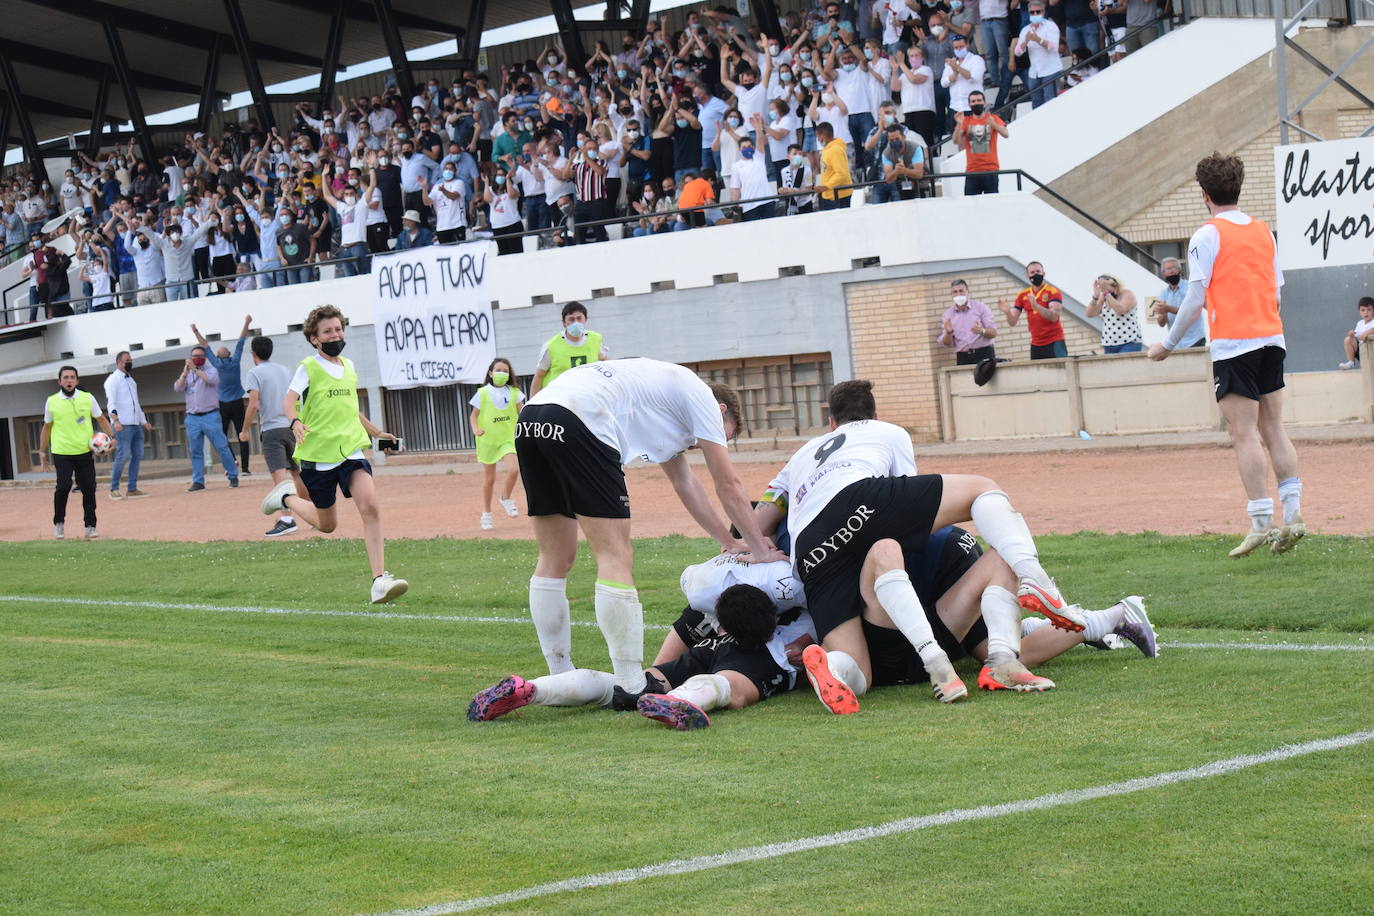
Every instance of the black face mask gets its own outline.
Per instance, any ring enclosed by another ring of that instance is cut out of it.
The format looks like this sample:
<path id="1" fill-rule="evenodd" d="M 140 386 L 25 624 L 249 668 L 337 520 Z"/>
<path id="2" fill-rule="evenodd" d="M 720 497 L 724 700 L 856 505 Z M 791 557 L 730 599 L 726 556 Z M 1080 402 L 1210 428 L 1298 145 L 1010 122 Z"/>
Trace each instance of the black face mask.
<path id="1" fill-rule="evenodd" d="M 985 104 L 979 104 L 975 103 L 970 105 L 970 110 L 973 115 L 980 116 L 985 112 L 986 108 Z"/>
<path id="2" fill-rule="evenodd" d="M 123 372 L 126 374 L 132 374 L 133 365 L 132 361 L 127 361 L 123 367 Z"/>
<path id="3" fill-rule="evenodd" d="M 1044 281 L 1044 274 L 1033 274 L 1028 277 L 1033 286 L 1038 287 L 1042 285 Z"/>
<path id="4" fill-rule="evenodd" d="M 1176 286 L 1180 281 L 1182 275 L 1176 274 L 1172 275 L 1166 275 L 1164 278 L 1167 284 L 1171 286 Z"/>
<path id="5" fill-rule="evenodd" d="M 338 357 L 344 349 L 345 345 L 345 340 L 335 340 L 331 341 L 322 342 L 320 346 L 321 351 L 327 356 L 332 357 Z"/>

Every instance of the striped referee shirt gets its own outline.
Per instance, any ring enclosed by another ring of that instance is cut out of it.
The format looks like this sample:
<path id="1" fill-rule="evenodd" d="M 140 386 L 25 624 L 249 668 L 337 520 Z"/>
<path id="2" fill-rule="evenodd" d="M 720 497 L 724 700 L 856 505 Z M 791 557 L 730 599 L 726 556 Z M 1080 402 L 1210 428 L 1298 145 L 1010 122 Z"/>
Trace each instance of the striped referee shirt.
<path id="1" fill-rule="evenodd" d="M 602 200 L 606 195 L 604 174 L 589 162 L 583 161 L 574 165 L 574 177 L 576 188 L 576 199 L 580 201 Z"/>

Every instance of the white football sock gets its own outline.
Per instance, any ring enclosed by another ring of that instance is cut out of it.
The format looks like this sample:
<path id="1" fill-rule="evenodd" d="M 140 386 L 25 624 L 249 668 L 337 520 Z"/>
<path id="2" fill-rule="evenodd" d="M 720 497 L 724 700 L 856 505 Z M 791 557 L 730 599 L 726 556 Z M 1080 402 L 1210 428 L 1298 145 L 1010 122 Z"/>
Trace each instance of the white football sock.
<path id="1" fill-rule="evenodd" d="M 607 707 L 610 703 L 616 681 L 612 674 L 590 669 L 573 669 L 562 673 L 539 677 L 530 681 L 536 689 L 531 703 L 547 706 L 576 706 L 594 704 Z"/>
<path id="2" fill-rule="evenodd" d="M 1084 610 L 1085 628 L 1082 634 L 1084 642 L 1098 641 L 1114 631 L 1122 623 L 1126 610 L 1126 605 L 1119 603 L 1110 608 L 1102 610 Z"/>
<path id="3" fill-rule="evenodd" d="M 1300 507 L 1302 488 L 1301 478 L 1291 477 L 1279 482 L 1278 487 L 1278 493 L 1284 509 L 1284 524 L 1290 524 L 1295 516 L 1300 513 Z"/>
<path id="4" fill-rule="evenodd" d="M 718 674 L 703 674 L 693 676 L 676 688 L 670 691 L 668 695 L 686 700 L 704 711 L 708 711 L 728 706 L 731 698 L 731 687 L 728 679 Z"/>
<path id="5" fill-rule="evenodd" d="M 908 575 L 903 569 L 887 571 L 875 580 L 874 591 L 880 604 L 894 623 L 916 650 L 927 670 L 933 664 L 948 663 L 947 655 L 935 640 L 932 629 Z"/>
<path id="6" fill-rule="evenodd" d="M 991 585 L 984 590 L 981 597 L 981 613 L 987 629 L 987 665 L 994 666 L 1015 660 L 1019 656 L 1021 631 L 1020 625 L 1021 609 L 1015 595 L 1001 586 Z"/>
<path id="7" fill-rule="evenodd" d="M 1265 531 L 1272 527 L 1273 505 L 1273 499 L 1267 497 L 1262 499 L 1248 500 L 1247 505 L 1247 512 L 1251 520 L 1252 530 L 1258 532 Z"/>
<path id="8" fill-rule="evenodd" d="M 284 512 L 280 517 L 280 521 L 284 522 L 289 524 L 294 522 L 293 516 L 288 512 Z"/>
<path id="9" fill-rule="evenodd" d="M 1006 493 L 998 489 L 981 493 L 972 503 L 971 516 L 980 534 L 1015 572 L 1020 579 L 1029 578 L 1047 584 L 1051 581 L 1040 563 L 1034 542 L 1023 517 L 1013 509 Z"/>
<path id="10" fill-rule="evenodd" d="M 635 589 L 614 586 L 598 579 L 595 588 L 595 610 L 597 622 L 606 641 L 617 683 L 631 693 L 643 692 L 646 683 L 643 665 L 643 611 Z"/>
<path id="11" fill-rule="evenodd" d="M 575 669 L 571 660 L 571 637 L 569 604 L 566 595 L 566 580 L 561 578 L 535 577 L 530 578 L 529 595 L 530 611 L 537 633 L 542 652 L 546 660 L 550 674 L 560 674 Z"/>
<path id="12" fill-rule="evenodd" d="M 1020 626 L 1022 638 L 1043 627 L 1052 625 L 1048 619 L 1041 617 L 1027 617 L 1022 619 Z"/>
<path id="13" fill-rule="evenodd" d="M 827 662 L 830 672 L 849 687 L 857 697 L 866 694 L 868 686 L 867 681 L 860 667 L 852 657 L 843 651 L 828 651 L 827 656 Z"/>

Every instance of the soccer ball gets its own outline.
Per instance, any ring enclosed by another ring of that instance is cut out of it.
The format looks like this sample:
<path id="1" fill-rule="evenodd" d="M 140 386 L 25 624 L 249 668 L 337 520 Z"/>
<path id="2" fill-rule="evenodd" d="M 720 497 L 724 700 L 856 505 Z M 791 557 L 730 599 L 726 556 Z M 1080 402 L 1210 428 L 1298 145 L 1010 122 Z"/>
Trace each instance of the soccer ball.
<path id="1" fill-rule="evenodd" d="M 103 455 L 109 452 L 113 445 L 113 441 L 110 436 L 103 432 L 97 432 L 91 438 L 89 442 L 89 446 L 94 453 Z"/>

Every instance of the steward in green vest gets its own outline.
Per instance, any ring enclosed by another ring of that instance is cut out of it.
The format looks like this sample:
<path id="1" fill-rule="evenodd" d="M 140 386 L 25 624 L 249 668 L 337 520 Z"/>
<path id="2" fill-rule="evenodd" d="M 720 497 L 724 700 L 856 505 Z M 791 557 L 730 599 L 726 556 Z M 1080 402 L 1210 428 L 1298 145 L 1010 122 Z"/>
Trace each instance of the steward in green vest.
<path id="1" fill-rule="evenodd" d="M 586 329 L 587 315 L 586 307 L 574 301 L 566 304 L 562 311 L 563 331 L 546 342 L 541 352 L 531 391 L 531 397 L 549 385 L 559 376 L 571 368 L 609 358 L 604 348 L 602 335 Z"/>
<path id="2" fill-rule="evenodd" d="M 91 444 L 96 420 L 109 440 L 109 449 L 115 448 L 113 429 L 92 394 L 78 388 L 79 376 L 75 366 L 62 366 L 59 371 L 59 392 L 52 395 L 46 402 L 40 442 L 40 470 L 46 472 L 50 467 L 47 456 L 50 447 L 56 472 L 53 521 L 55 538 L 63 539 L 67 504 L 74 480 L 82 495 L 86 538 L 97 538 L 95 464 Z"/>

